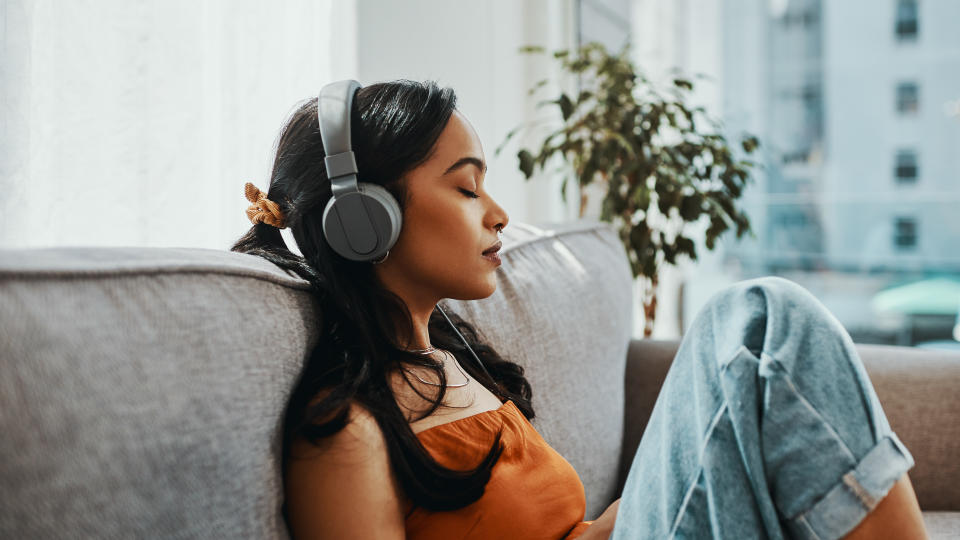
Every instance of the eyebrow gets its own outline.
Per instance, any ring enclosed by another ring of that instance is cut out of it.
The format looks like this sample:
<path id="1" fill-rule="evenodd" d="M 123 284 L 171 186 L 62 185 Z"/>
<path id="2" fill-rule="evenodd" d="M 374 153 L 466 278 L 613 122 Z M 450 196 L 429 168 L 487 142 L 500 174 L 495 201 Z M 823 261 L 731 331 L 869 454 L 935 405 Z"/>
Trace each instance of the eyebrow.
<path id="1" fill-rule="evenodd" d="M 454 171 L 459 168 L 469 164 L 475 165 L 482 174 L 485 174 L 487 170 L 487 165 L 479 158 L 471 156 L 467 156 L 459 159 L 448 168 L 442 175 L 446 175 Z"/>

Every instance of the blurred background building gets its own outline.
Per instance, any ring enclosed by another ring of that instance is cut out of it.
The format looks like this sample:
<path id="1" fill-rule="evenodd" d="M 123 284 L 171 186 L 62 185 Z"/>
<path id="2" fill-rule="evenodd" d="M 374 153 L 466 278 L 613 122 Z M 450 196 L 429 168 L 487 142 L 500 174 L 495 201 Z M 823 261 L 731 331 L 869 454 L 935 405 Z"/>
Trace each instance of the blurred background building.
<path id="1" fill-rule="evenodd" d="M 822 299 L 858 342 L 952 346 L 960 299 L 960 154 L 960 118 L 955 114 L 960 93 L 960 40 L 951 21 L 960 20 L 960 3 L 947 0 L 906 0 L 825 2 L 820 0 L 662 1 L 646 0 L 635 3 L 636 61 L 660 71 L 672 66 L 709 75 L 714 83 L 702 83 L 699 99 L 724 120 L 728 133 L 753 132 L 763 141 L 763 166 L 743 198 L 758 238 L 736 242 L 726 237 L 717 252 L 696 265 L 684 266 L 678 279 L 683 293 L 676 333 L 714 290 L 730 281 L 774 273 L 798 281 Z"/>
<path id="2" fill-rule="evenodd" d="M 750 132 L 761 138 L 762 165 L 743 198 L 756 238 L 721 237 L 715 252 L 698 245 L 699 261 L 663 269 L 655 338 L 678 338 L 711 294 L 733 281 L 768 274 L 782 275 L 801 283 L 823 301 L 859 342 L 953 346 L 960 301 L 960 141 L 960 3 L 955 0 L 457 0 L 294 0 L 270 5 L 250 0 L 70 3 L 56 6 L 37 0 L 0 0 L 0 108 L 0 246 L 97 245 L 191 246 L 224 249 L 247 228 L 242 185 L 249 180 L 265 189 L 278 130 L 298 100 L 310 98 L 326 82 L 351 76 L 364 84 L 393 78 L 432 79 L 457 90 L 460 109 L 479 132 L 489 164 L 488 189 L 516 221 L 540 224 L 577 218 L 576 196 L 562 202 L 559 175 L 545 172 L 526 182 L 516 166 L 516 149 L 531 146 L 559 119 L 535 103 L 579 82 L 562 78 L 552 58 L 519 54 L 522 45 L 541 45 L 552 51 L 598 40 L 614 51 L 629 43 L 633 60 L 653 80 L 665 80 L 676 70 L 706 77 L 696 81 L 694 100 L 723 122 L 728 137 Z M 530 128 L 495 155 L 507 132 L 523 123 Z M 556 81 L 532 97 L 526 91 L 544 77 Z M 642 310 L 636 310 L 636 335 L 642 334 Z"/>

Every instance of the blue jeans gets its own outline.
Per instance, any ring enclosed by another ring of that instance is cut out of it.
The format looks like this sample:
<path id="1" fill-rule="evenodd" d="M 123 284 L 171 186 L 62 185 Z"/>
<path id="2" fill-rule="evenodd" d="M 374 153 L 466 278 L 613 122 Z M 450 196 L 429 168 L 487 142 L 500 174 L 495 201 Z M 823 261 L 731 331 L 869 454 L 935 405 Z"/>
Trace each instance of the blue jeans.
<path id="1" fill-rule="evenodd" d="M 796 538 L 835 539 L 851 531 L 915 463 L 910 453 L 892 431 L 852 341 L 837 319 L 809 292 L 796 283 L 780 277 L 765 277 L 737 282 L 714 295 L 696 317 L 681 343 L 661 390 L 626 480 L 611 539 L 668 538 Z"/>

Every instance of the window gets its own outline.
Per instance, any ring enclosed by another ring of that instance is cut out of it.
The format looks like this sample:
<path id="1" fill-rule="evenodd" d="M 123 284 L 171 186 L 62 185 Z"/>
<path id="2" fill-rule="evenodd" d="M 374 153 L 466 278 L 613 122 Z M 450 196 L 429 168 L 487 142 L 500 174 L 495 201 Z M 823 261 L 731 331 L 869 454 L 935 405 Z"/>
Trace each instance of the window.
<path id="1" fill-rule="evenodd" d="M 897 112 L 904 114 L 912 114 L 917 112 L 919 108 L 919 93 L 918 84 L 911 82 L 903 82 L 897 85 L 896 94 L 896 104 Z"/>
<path id="2" fill-rule="evenodd" d="M 797 163 L 806 163 L 810 158 L 811 150 L 808 148 L 789 152 L 784 152 L 782 155 L 782 163 L 785 165 Z"/>
<path id="3" fill-rule="evenodd" d="M 898 0 L 896 11 L 895 33 L 897 39 L 901 41 L 912 40 L 916 39 L 918 32 L 918 6 L 916 0 Z"/>
<path id="4" fill-rule="evenodd" d="M 902 150 L 896 153 L 896 159 L 894 175 L 897 183 L 915 183 L 917 179 L 918 174 L 917 157 L 915 152 L 911 150 Z"/>
<path id="5" fill-rule="evenodd" d="M 757 236 L 718 243 L 718 257 L 681 271 L 666 265 L 685 284 L 679 328 L 690 329 L 694 316 L 720 284 L 778 273 L 805 285 L 830 307 L 856 342 L 914 345 L 921 341 L 952 340 L 957 315 L 930 318 L 910 314 L 930 307 L 926 305 L 873 302 L 881 292 L 935 274 L 960 283 L 960 179 L 957 167 L 960 133 L 959 51 L 957 32 L 934 33 L 934 23 L 958 20 L 959 0 L 883 0 L 857 3 L 844 0 L 758 0 L 764 10 L 746 18 L 744 1 L 713 2 L 710 25 L 689 15 L 693 2 L 633 1 L 638 20 L 644 22 L 642 55 L 646 62 L 714 76 L 720 89 L 716 112 L 728 133 L 751 132 L 767 145 L 751 175 L 757 181 L 739 202 Z M 692 55 L 706 40 L 724 44 L 714 55 Z M 811 26 L 802 17 L 809 10 L 819 14 L 819 21 Z M 763 36 L 763 46 L 758 48 L 755 36 Z M 663 9 L 665 3 L 679 8 Z"/>
<path id="6" fill-rule="evenodd" d="M 781 20 L 783 26 L 788 28 L 792 26 L 796 26 L 806 28 L 811 28 L 818 24 L 819 20 L 819 12 L 814 9 L 808 9 L 803 11 L 789 12 L 784 13 Z"/>
<path id="7" fill-rule="evenodd" d="M 801 93 L 801 97 L 804 109 L 804 119 L 805 127 L 810 138 L 816 140 L 820 140 L 823 135 L 823 124 L 822 120 L 823 110 L 821 95 L 820 82 L 806 84 Z"/>
<path id="8" fill-rule="evenodd" d="M 895 219 L 894 246 L 899 249 L 907 249 L 916 247 L 917 233 L 917 226 L 915 218 L 908 218 L 900 217 Z"/>
<path id="9" fill-rule="evenodd" d="M 627 0 L 575 0 L 575 7 L 578 43 L 582 45 L 592 41 L 600 42 L 611 52 L 618 51 L 626 44 L 630 42 L 631 25 L 630 6 L 631 2 Z"/>
<path id="10" fill-rule="evenodd" d="M 0 246 L 17 248 L 83 246 L 191 247 L 224 250 L 251 226 L 242 209 L 244 177 L 267 190 L 266 165 L 272 142 L 292 106 L 336 73 L 357 74 L 357 26 L 336 23 L 346 17 L 356 20 L 354 2 L 299 0 L 240 10 L 226 3 L 205 3 L 202 10 L 188 12 L 173 2 L 157 2 L 145 10 L 131 3 L 96 3 L 54 6 L 30 1 L 0 1 L 0 118 L 4 118 L 0 143 Z M 188 210 L 170 203 L 195 188 L 191 202 L 204 210 L 185 219 L 170 219 Z M 112 225 L 107 214 L 89 215 L 79 209 L 111 207 L 122 213 L 123 226 Z M 292 49 L 284 40 L 314 32 L 326 37 Z M 308 78 L 290 66 L 311 66 Z M 98 106 L 95 117 L 76 103 Z M 227 29 L 249 28 L 253 33 L 246 37 Z M 229 197 L 234 200 L 222 205 L 212 201 Z M 97 136 L 83 136 L 80 125 Z M 289 242 L 288 228 L 279 232 Z M 257 76 L 271 84 L 256 84 Z M 162 79 L 162 91 L 154 85 Z"/>

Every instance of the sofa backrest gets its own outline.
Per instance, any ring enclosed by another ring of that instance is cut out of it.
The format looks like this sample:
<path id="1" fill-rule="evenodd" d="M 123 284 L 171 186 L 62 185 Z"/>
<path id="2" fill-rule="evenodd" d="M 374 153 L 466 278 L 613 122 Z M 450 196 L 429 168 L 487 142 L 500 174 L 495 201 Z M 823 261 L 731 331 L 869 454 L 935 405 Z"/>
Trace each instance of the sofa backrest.
<path id="1" fill-rule="evenodd" d="M 86 538 L 171 537 L 287 538 L 281 514 L 280 429 L 285 399 L 294 383 L 319 320 L 303 284 L 258 257 L 203 249 L 75 248 L 0 251 L 0 444 L 0 538 L 51 538 L 69 534 Z"/>
<path id="2" fill-rule="evenodd" d="M 215 250 L 180 248 L 58 248 L 0 251 L 0 459 L 0 538 L 60 536 L 65 530 L 82 537 L 289 537 L 281 516 L 282 482 L 279 460 L 283 409 L 323 320 L 303 282 L 258 257 Z M 466 302 L 447 300 L 443 304 L 472 322 L 500 353 L 524 365 L 534 390 L 535 424 L 548 441 L 575 466 L 585 484 L 591 518 L 614 496 L 623 422 L 623 371 L 630 330 L 630 280 L 628 262 L 614 230 L 605 224 L 582 222 L 544 229 L 518 223 L 505 229 L 498 291 L 488 299 Z"/>

